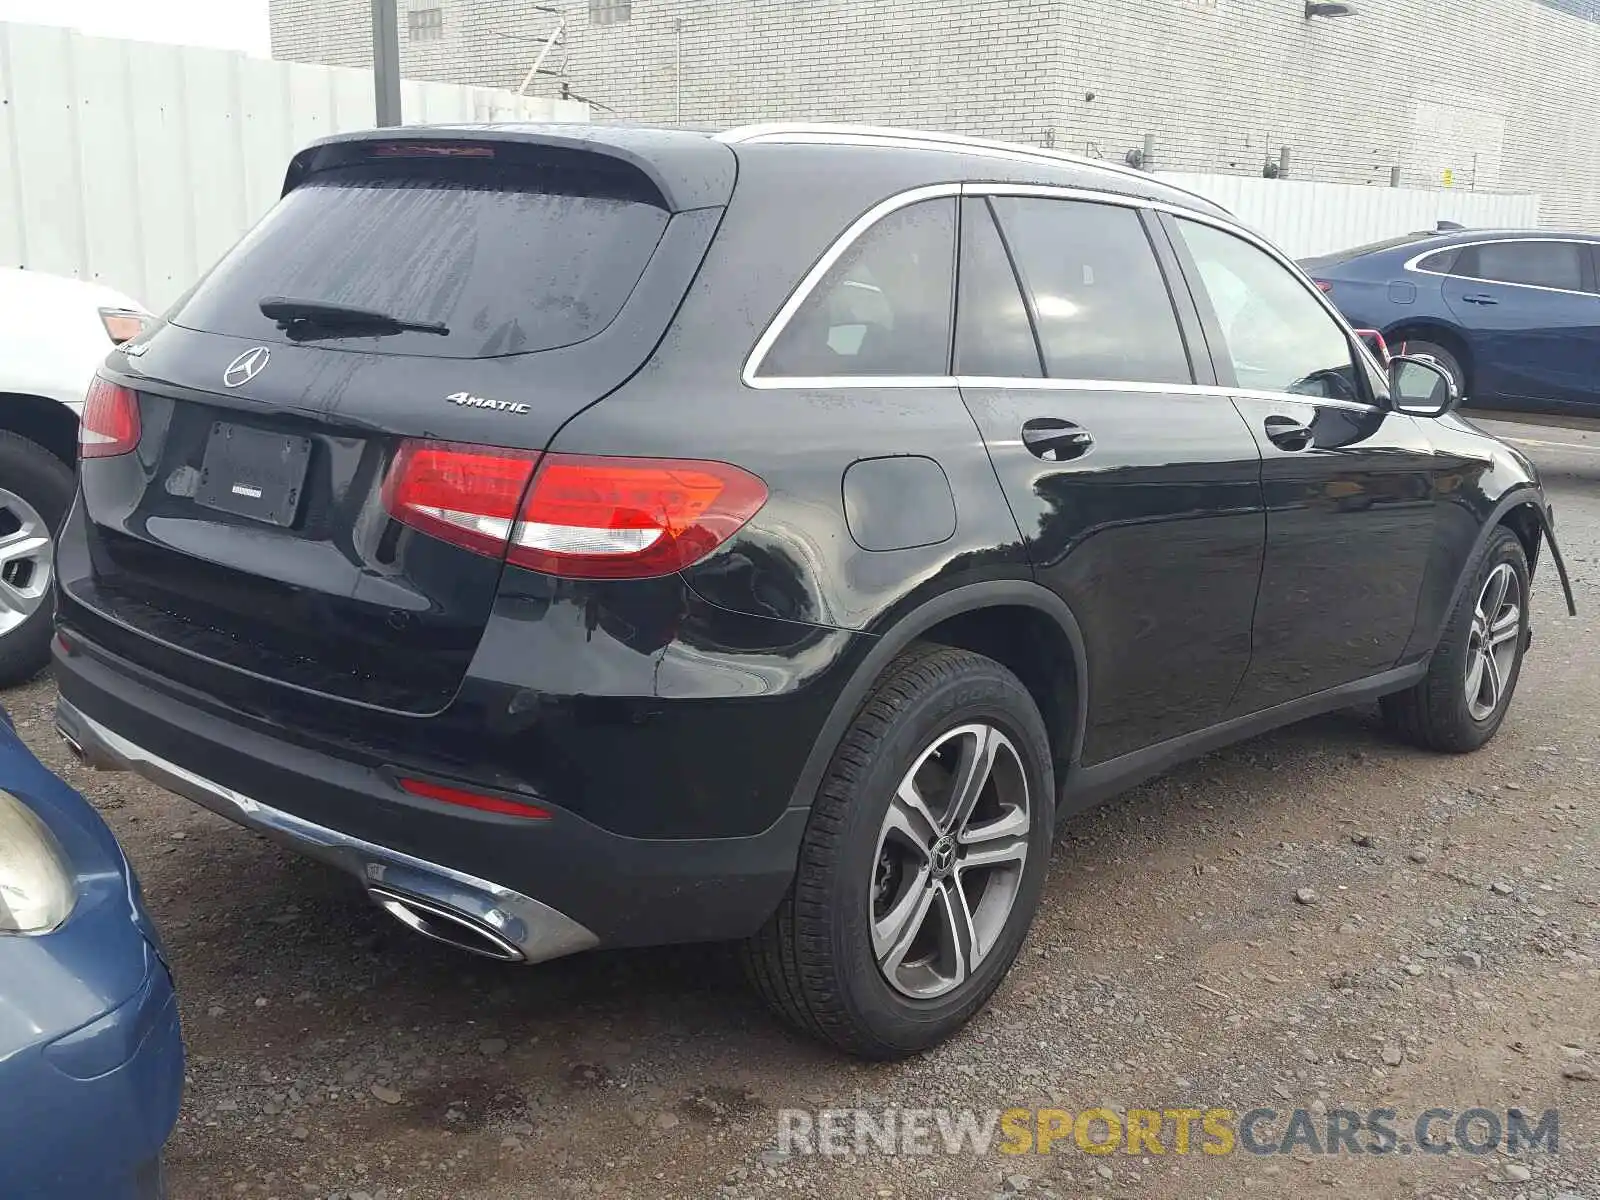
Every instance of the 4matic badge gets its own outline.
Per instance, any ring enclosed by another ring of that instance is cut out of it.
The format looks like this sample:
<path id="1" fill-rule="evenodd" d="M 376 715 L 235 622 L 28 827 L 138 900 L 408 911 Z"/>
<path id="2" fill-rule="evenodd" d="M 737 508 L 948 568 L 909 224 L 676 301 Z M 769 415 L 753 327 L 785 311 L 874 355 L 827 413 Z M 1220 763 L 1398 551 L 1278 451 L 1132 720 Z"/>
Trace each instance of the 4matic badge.
<path id="1" fill-rule="evenodd" d="M 525 415 L 531 412 L 531 407 L 527 404 L 493 400 L 473 395 L 463 391 L 449 395 L 446 399 L 450 402 L 460 406 L 499 411 Z"/>

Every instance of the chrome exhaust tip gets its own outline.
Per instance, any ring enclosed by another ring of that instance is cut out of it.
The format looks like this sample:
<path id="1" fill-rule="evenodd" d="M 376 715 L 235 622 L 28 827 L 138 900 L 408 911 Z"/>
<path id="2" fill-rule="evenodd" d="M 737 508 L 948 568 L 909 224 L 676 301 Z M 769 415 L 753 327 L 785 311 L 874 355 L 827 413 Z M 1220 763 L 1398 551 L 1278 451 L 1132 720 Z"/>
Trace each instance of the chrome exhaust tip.
<path id="1" fill-rule="evenodd" d="M 467 952 L 505 962 L 519 963 L 525 960 L 524 952 L 512 942 L 466 915 L 432 902 L 379 887 L 371 887 L 368 894 L 378 906 L 408 928 L 423 936 Z"/>

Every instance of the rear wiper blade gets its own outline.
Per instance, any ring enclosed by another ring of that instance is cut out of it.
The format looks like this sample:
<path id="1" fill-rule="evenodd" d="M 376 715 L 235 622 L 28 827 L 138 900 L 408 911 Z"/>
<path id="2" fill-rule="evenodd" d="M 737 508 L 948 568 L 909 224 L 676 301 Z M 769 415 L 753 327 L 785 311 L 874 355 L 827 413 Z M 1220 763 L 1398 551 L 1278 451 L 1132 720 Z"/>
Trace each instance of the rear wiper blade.
<path id="1" fill-rule="evenodd" d="M 278 327 L 291 332 L 305 332 L 312 326 L 329 331 L 352 329 L 375 336 L 404 332 L 420 332 L 447 336 L 450 330 L 443 323 L 412 321 L 379 311 L 329 302 L 273 296 L 260 299 L 258 306 L 263 315 L 277 323 Z"/>

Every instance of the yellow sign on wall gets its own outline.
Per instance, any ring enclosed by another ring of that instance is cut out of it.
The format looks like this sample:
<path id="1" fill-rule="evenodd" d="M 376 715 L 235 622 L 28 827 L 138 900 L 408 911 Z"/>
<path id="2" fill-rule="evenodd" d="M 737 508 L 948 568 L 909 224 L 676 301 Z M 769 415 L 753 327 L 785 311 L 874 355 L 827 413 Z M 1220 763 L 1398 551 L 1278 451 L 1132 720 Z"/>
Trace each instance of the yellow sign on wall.
<path id="1" fill-rule="evenodd" d="M 1443 186 L 1448 188 L 1453 186 L 1454 182 L 1454 172 L 1452 168 L 1446 168 L 1443 173 Z"/>

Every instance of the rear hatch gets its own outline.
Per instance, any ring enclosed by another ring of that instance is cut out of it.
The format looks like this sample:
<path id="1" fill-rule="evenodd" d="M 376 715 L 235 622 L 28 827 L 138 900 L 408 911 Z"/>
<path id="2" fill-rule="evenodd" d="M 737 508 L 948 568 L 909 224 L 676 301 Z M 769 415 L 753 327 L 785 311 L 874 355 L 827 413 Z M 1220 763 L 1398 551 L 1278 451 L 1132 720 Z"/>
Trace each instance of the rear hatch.
<path id="1" fill-rule="evenodd" d="M 473 546 L 473 521 L 429 501 L 449 471 L 513 507 L 542 450 L 565 421 L 627 380 L 659 341 L 703 257 L 732 184 L 732 153 L 710 140 L 670 134 L 665 172 L 634 144 L 490 130 L 434 130 L 337 140 L 298 157 L 284 199 L 149 336 L 110 360 L 87 437 L 115 440 L 131 421 L 116 404 L 136 408 L 135 448 L 88 446 L 82 476 L 90 571 L 62 581 L 66 599 L 120 653 L 171 675 L 194 662 L 193 686 L 250 693 L 263 679 L 334 698 L 418 715 L 444 709 L 461 684 L 493 605 L 503 562 L 490 531 Z M 394 519 L 398 498 L 409 504 L 407 522 Z"/>

